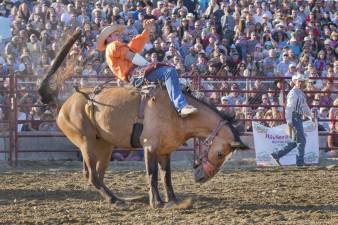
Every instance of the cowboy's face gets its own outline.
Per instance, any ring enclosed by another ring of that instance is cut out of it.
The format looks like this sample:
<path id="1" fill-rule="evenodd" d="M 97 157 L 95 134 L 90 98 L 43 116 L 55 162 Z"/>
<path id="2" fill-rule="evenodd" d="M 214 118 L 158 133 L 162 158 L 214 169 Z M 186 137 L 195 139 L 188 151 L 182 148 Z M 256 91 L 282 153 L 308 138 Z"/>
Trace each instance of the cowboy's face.
<path id="1" fill-rule="evenodd" d="M 301 89 L 305 89 L 307 85 L 305 80 L 295 80 L 295 82 L 294 82 L 296 87 L 300 88 Z"/>
<path id="2" fill-rule="evenodd" d="M 110 43 L 114 41 L 122 41 L 122 33 L 118 32 L 113 32 L 113 33 L 109 35 L 111 36 L 108 36 L 106 40 L 108 44 L 109 43 Z"/>

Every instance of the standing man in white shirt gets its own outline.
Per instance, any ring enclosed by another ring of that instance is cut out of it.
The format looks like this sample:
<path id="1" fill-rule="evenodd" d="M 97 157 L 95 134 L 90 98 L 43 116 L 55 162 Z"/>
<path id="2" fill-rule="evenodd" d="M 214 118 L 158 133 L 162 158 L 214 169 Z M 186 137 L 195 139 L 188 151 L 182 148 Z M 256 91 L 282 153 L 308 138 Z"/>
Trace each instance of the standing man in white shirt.
<path id="1" fill-rule="evenodd" d="M 315 118 L 312 114 L 310 109 L 307 103 L 305 95 L 303 91 L 306 86 L 307 77 L 303 74 L 298 73 L 292 77 L 292 79 L 294 86 L 287 96 L 287 100 L 285 112 L 286 121 L 290 131 L 290 136 L 292 137 L 293 141 L 287 144 L 285 147 L 278 151 L 271 154 L 272 157 L 278 165 L 281 165 L 279 161 L 281 157 L 282 157 L 289 153 L 293 148 L 297 147 L 298 151 L 298 155 L 296 157 L 296 162 L 297 166 L 304 166 L 304 152 L 306 141 L 302 120 L 303 114 L 314 122 L 315 122 Z"/>

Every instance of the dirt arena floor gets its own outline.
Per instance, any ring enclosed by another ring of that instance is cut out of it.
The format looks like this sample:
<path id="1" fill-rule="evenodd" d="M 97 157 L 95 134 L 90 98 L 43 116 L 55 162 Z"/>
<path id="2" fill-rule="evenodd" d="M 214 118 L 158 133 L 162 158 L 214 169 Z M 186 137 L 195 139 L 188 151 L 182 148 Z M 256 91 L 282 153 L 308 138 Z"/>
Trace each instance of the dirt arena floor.
<path id="1" fill-rule="evenodd" d="M 150 209 L 147 202 L 147 188 L 143 163 L 112 163 L 106 177 L 106 184 L 116 193 L 123 195 L 145 195 L 144 199 L 140 201 L 130 202 L 116 208 L 110 206 L 101 200 L 97 193 L 91 190 L 86 184 L 82 176 L 80 163 L 67 162 L 62 164 L 40 163 L 27 163 L 14 169 L 4 166 L 0 167 L 0 224 L 148 224 L 283 224 L 338 224 L 338 169 L 334 166 L 308 167 L 304 169 L 299 169 L 292 167 L 280 169 L 247 167 L 241 168 L 229 168 L 225 167 L 209 182 L 201 185 L 194 182 L 191 165 L 173 165 L 173 181 L 176 192 L 179 199 L 192 199 L 192 207 L 185 209 Z"/>

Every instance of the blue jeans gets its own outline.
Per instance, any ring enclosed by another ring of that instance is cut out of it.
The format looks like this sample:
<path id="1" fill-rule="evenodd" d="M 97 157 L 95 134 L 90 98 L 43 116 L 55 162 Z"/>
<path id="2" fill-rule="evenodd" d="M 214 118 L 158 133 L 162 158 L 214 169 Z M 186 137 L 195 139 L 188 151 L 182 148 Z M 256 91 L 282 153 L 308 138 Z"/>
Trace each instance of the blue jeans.
<path id="1" fill-rule="evenodd" d="M 294 134 L 293 137 L 293 141 L 287 144 L 284 148 L 277 152 L 276 153 L 278 157 L 279 158 L 280 158 L 287 154 L 293 149 L 297 146 L 298 151 L 298 155 L 296 161 L 297 165 L 303 165 L 304 163 L 304 154 L 306 141 L 305 137 L 304 128 L 303 130 L 302 116 L 296 113 L 293 113 L 292 116 L 293 130 Z"/>
<path id="2" fill-rule="evenodd" d="M 150 73 L 146 76 L 146 79 L 151 82 L 161 81 L 165 82 L 166 88 L 170 99 L 173 104 L 178 112 L 185 106 L 187 105 L 187 102 L 184 95 L 182 93 L 178 77 L 178 73 L 174 67 L 167 66 L 163 66 L 156 69 Z M 143 78 L 138 78 L 133 81 L 132 82 L 135 87 L 139 83 L 143 82 Z"/>

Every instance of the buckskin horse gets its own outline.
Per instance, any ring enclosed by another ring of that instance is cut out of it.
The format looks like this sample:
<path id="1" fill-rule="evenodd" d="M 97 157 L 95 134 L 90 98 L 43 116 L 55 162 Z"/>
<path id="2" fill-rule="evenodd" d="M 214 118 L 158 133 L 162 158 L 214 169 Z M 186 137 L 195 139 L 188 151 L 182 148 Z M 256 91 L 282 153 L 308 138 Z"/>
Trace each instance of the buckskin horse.
<path id="1" fill-rule="evenodd" d="M 205 138 L 206 149 L 195 162 L 194 173 L 196 182 L 205 182 L 214 176 L 219 170 L 228 155 L 236 149 L 247 148 L 240 139 L 239 134 L 232 124 L 232 118 L 219 112 L 215 107 L 188 94 L 186 96 L 188 102 L 198 109 L 198 113 L 183 119 L 177 113 L 171 104 L 166 91 L 157 87 L 153 98 L 148 98 L 144 107 L 143 128 L 139 141 L 144 150 L 146 171 L 149 183 L 149 196 L 150 206 L 154 208 L 161 207 L 164 203 L 160 197 L 158 186 L 158 169 L 160 170 L 164 184 L 166 202 L 172 205 L 177 202 L 171 179 L 170 154 L 178 148 L 189 139 L 194 137 Z M 61 105 L 56 121 L 59 127 L 72 143 L 80 149 L 84 162 L 84 174 L 89 183 L 97 190 L 104 199 L 111 203 L 115 204 L 122 200 L 111 192 L 104 183 L 104 175 L 109 163 L 113 148 L 131 148 L 130 142 L 133 126 L 137 120 L 141 96 L 136 88 L 130 87 L 111 87 L 105 88 L 92 99 L 93 106 L 92 110 L 88 110 L 88 99 L 85 95 L 91 93 L 93 89 L 83 89 L 79 92 L 74 93 Z M 53 76 L 63 61 L 72 45 L 81 33 L 78 29 L 60 50 L 39 88 L 39 92 L 43 103 L 48 104 L 56 103 L 58 91 Z"/>

